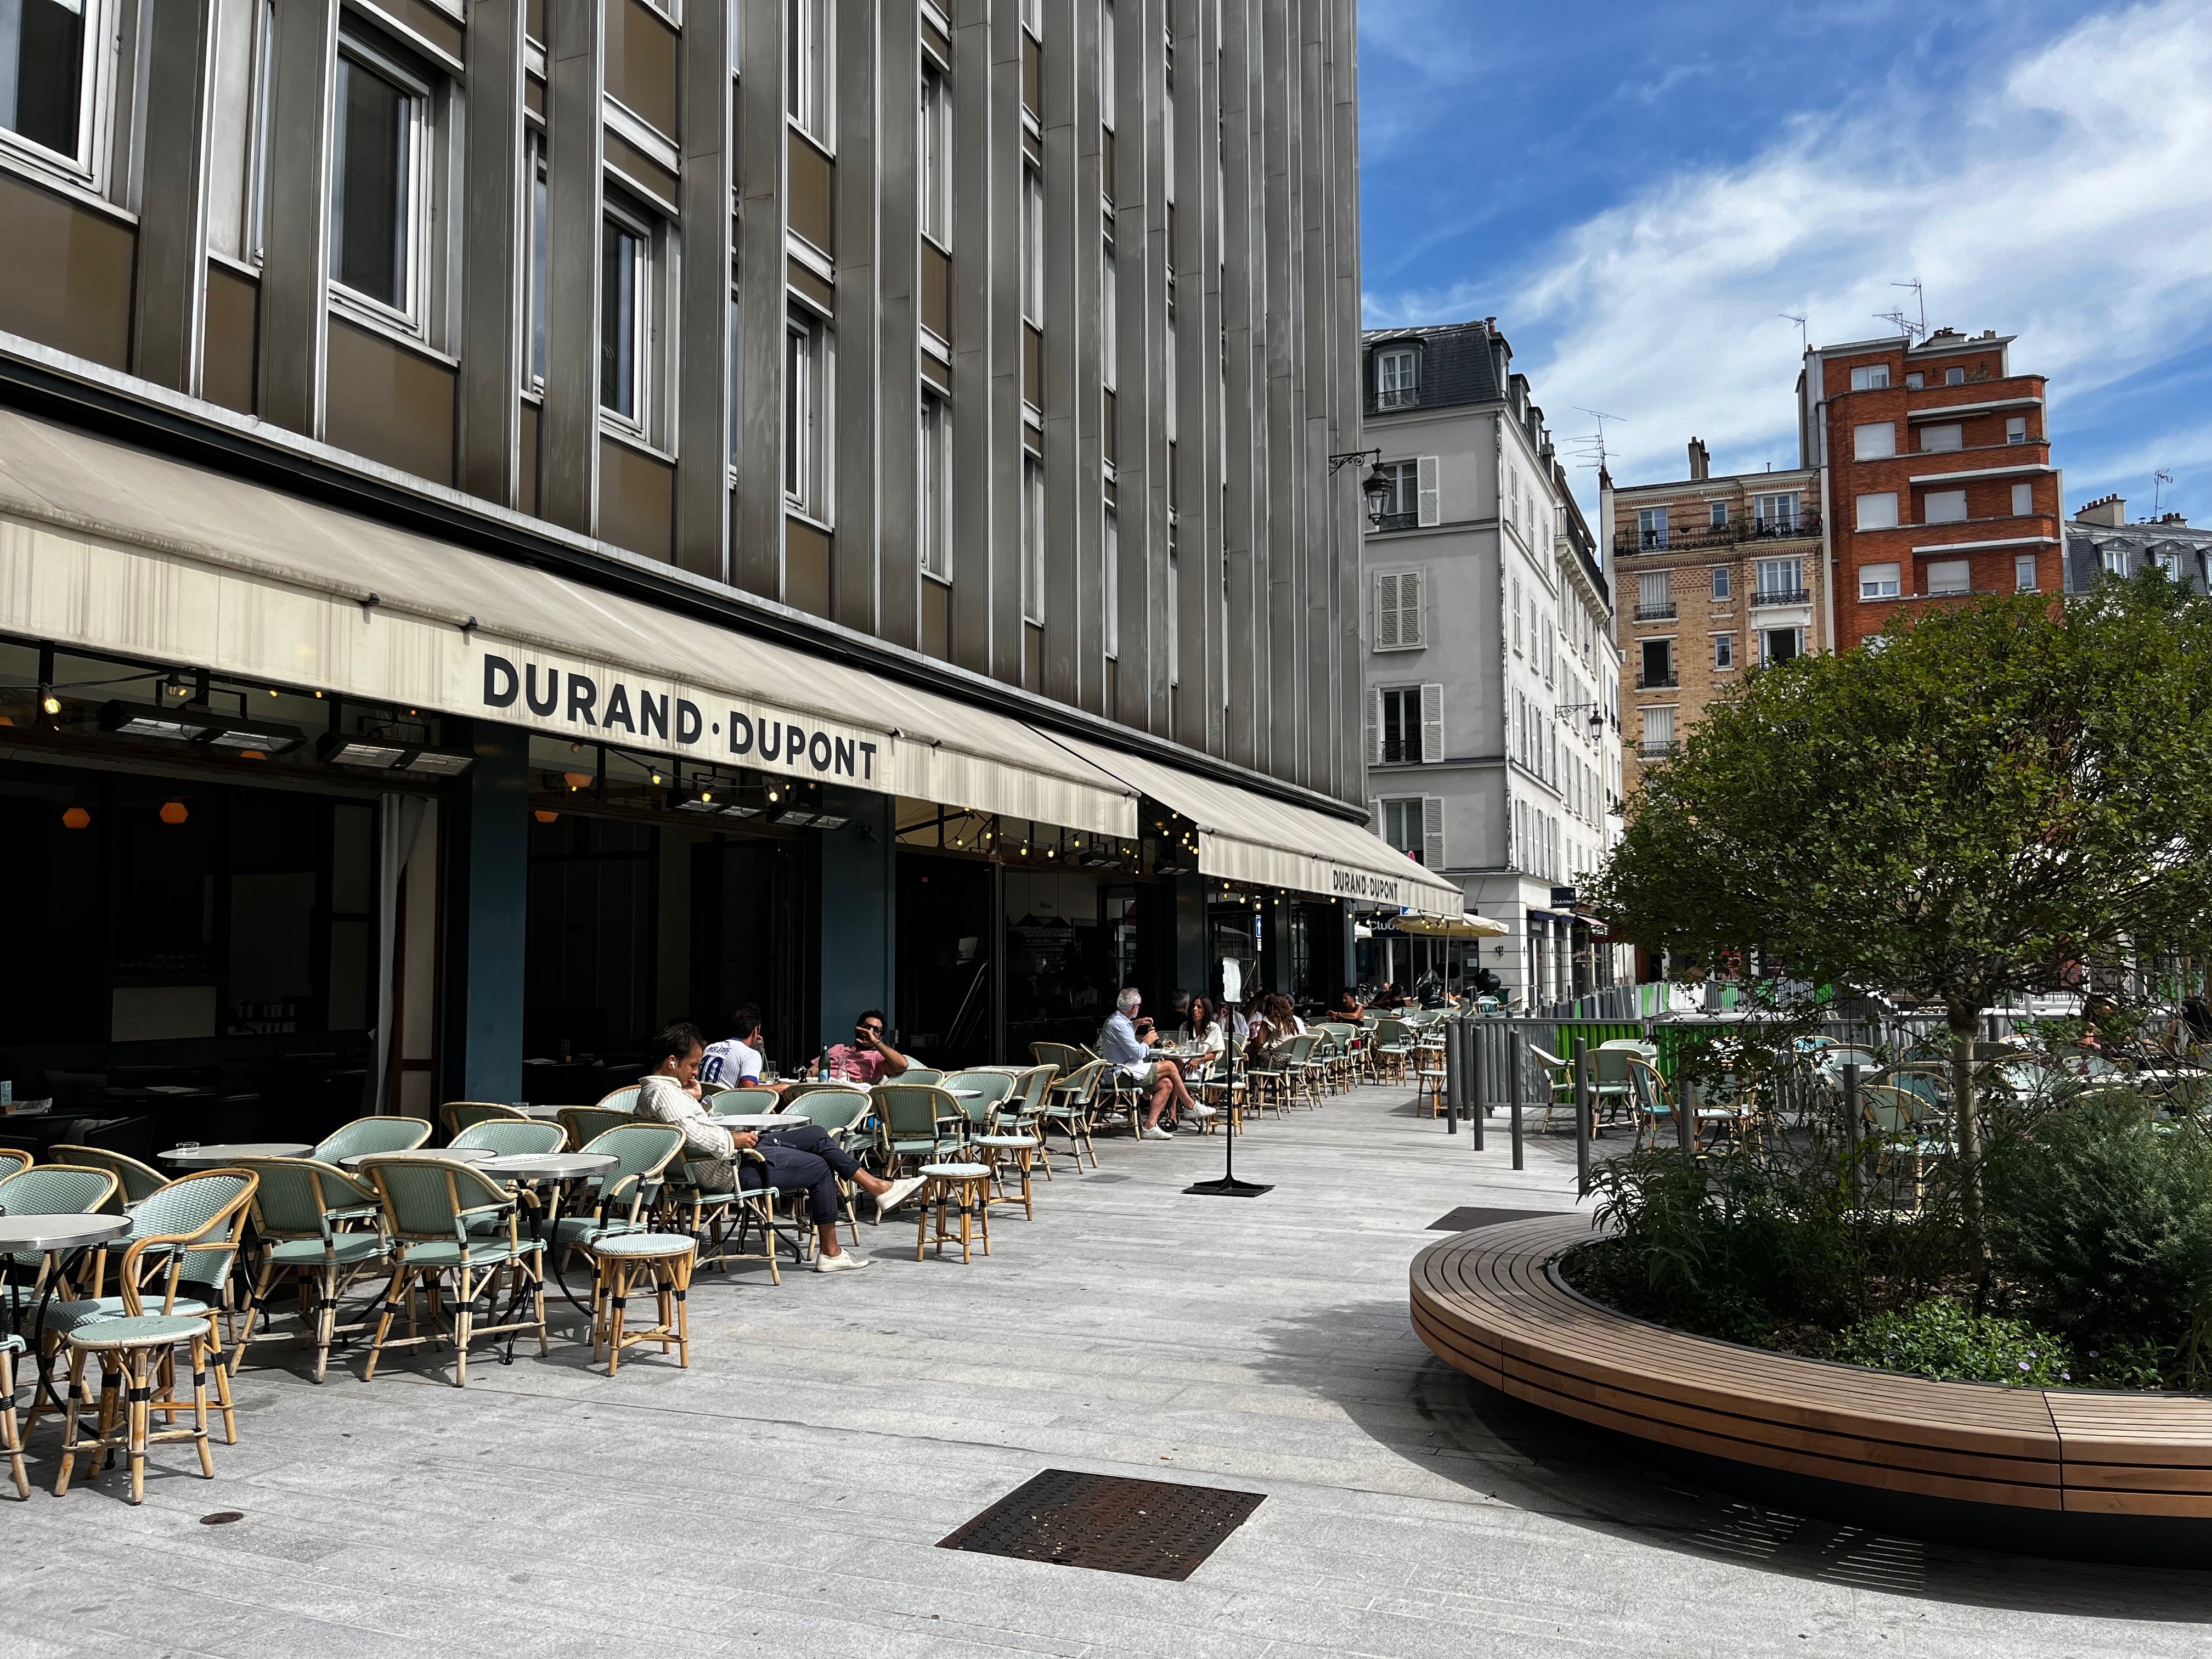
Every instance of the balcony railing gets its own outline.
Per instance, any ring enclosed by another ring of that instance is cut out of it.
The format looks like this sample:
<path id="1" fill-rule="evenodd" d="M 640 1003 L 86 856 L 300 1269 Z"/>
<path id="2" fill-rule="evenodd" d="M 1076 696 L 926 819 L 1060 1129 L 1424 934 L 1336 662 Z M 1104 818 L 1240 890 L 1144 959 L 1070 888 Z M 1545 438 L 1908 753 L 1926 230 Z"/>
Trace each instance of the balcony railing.
<path id="1" fill-rule="evenodd" d="M 1395 739 L 1385 738 L 1382 744 L 1382 764 L 1407 764 L 1419 763 L 1423 758 L 1421 744 L 1418 738 Z"/>
<path id="2" fill-rule="evenodd" d="M 1820 533 L 1821 518 L 1817 512 L 1808 512 L 1791 520 L 1745 520 L 1718 526 L 1671 526 L 1666 532 L 1625 531 L 1615 537 L 1615 552 L 1620 555 L 1679 550 L 1698 550 L 1735 546 L 1748 543 L 1815 538 Z"/>
<path id="3" fill-rule="evenodd" d="M 1663 758 L 1672 754 L 1676 745 L 1673 740 L 1651 741 L 1646 740 L 1639 743 L 1638 751 L 1639 757 L 1644 759 Z"/>
<path id="4" fill-rule="evenodd" d="M 1419 403 L 1419 390 L 1417 386 L 1380 390 L 1376 392 L 1376 406 L 1378 411 L 1389 412 L 1409 410 L 1418 407 Z"/>
<path id="5" fill-rule="evenodd" d="M 1640 623 L 1675 619 L 1678 609 L 1673 603 L 1657 606 L 1648 606 L 1639 604 L 1635 609 L 1634 620 Z"/>
<path id="6" fill-rule="evenodd" d="M 1750 601 L 1753 607 L 1795 605 L 1810 603 L 1810 594 L 1802 586 L 1790 588 L 1760 588 L 1754 592 Z"/>
<path id="7" fill-rule="evenodd" d="M 1382 514 L 1376 522 L 1376 529 L 1379 532 L 1391 532 L 1410 529 L 1417 526 L 1418 514 L 1414 512 L 1392 512 Z"/>
<path id="8" fill-rule="evenodd" d="M 1679 689 L 1679 672 L 1669 672 L 1664 676 L 1656 678 L 1639 676 L 1636 682 L 1636 690 Z"/>

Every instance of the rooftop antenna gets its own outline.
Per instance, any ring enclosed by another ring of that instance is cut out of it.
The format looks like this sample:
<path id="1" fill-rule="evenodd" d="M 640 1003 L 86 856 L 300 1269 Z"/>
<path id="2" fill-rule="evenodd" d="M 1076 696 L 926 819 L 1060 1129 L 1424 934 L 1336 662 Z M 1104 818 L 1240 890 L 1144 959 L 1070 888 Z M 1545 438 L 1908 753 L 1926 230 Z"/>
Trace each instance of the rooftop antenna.
<path id="1" fill-rule="evenodd" d="M 2161 467 L 2154 471 L 2154 518 L 2160 516 L 2162 502 L 2162 489 L 2173 484 L 2173 476 L 2170 470 Z"/>
<path id="2" fill-rule="evenodd" d="M 1925 318 L 1924 292 L 1922 281 L 1917 277 L 1909 281 L 1891 283 L 1890 286 L 1911 289 L 1916 297 L 1917 313 L 1917 325 L 1900 308 L 1893 312 L 1876 314 L 1895 322 L 1900 331 L 1916 338 L 1924 338 L 1928 331 Z"/>
<path id="3" fill-rule="evenodd" d="M 1809 350 L 1809 337 L 1808 313 L 1778 313 L 1782 319 L 1791 321 L 1798 326 L 1801 333 L 1801 356 Z"/>
<path id="4" fill-rule="evenodd" d="M 1587 461 L 1581 464 L 1584 466 L 1594 465 L 1601 471 L 1607 471 L 1607 453 L 1605 439 L 1604 422 L 1608 420 L 1625 422 L 1626 417 L 1581 406 L 1576 406 L 1577 411 L 1591 415 L 1597 423 L 1597 430 L 1594 436 L 1575 441 L 1584 444 L 1595 442 L 1595 463 Z"/>

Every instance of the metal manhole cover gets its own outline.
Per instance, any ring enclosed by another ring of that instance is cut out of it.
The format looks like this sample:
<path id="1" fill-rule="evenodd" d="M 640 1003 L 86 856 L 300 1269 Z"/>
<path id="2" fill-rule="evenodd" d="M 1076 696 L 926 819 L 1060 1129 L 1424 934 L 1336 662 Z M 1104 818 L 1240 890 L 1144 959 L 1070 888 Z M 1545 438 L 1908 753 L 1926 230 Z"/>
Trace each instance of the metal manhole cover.
<path id="1" fill-rule="evenodd" d="M 1510 1222 L 1566 1213 L 1559 1212 L 1460 1206 L 1430 1224 L 1430 1231 L 1466 1231 Z"/>
<path id="2" fill-rule="evenodd" d="M 1051 1469 L 1035 1477 L 942 1540 L 938 1547 L 1170 1580 L 1184 1581 L 1262 1503 L 1265 1494 Z"/>

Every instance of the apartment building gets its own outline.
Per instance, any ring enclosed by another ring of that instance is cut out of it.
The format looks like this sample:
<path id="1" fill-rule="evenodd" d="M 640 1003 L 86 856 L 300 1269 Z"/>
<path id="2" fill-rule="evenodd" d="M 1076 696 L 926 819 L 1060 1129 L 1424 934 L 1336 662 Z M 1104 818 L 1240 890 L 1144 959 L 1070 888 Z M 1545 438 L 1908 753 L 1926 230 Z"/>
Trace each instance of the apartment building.
<path id="1" fill-rule="evenodd" d="M 2066 592 L 2087 592 L 2106 577 L 2131 578 L 2146 568 L 2157 568 L 2171 580 L 2201 593 L 2212 591 L 2212 530 L 2191 526 L 2185 515 L 2172 512 L 2130 523 L 2124 497 L 2112 493 L 2082 505 L 2067 522 Z"/>
<path id="2" fill-rule="evenodd" d="M 53 904 L 17 930 L 0 1051 L 20 1090 L 131 1062 L 269 1102 L 346 1094 L 416 1111 L 440 1099 L 586 1098 L 660 1021 L 763 1004 L 774 1057 L 803 1060 L 869 1005 L 890 1009 L 905 1046 L 951 1062 L 1026 1057 L 1030 1039 L 1089 1036 L 1116 985 L 1208 987 L 1233 957 L 1246 983 L 1328 993 L 1346 972 L 1352 896 L 1455 912 L 1462 895 L 1376 844 L 1364 820 L 1357 485 L 1322 462 L 1359 443 L 1357 89 L 1352 0 L 22 0 L 0 53 L 14 94 L 0 102 L 0 838 Z"/>
<path id="3" fill-rule="evenodd" d="M 1877 635 L 1899 608 L 1991 592 L 2061 592 L 2064 585 L 2062 476 L 2050 460 L 2045 377 L 2014 371 L 2008 337 L 1940 328 L 1919 339 L 1909 334 L 1809 349 L 1797 384 L 1802 462 L 1821 472 L 1823 538 L 1831 568 L 1832 638 L 1846 648 Z"/>
<path id="4" fill-rule="evenodd" d="M 1622 486 L 1601 473 L 1600 532 L 1610 546 L 1623 599 L 1625 782 L 1632 793 L 1644 762 L 1665 757 L 1698 721 L 1709 700 L 1755 667 L 1831 647 L 1818 469 L 1711 476 L 1707 446 L 1694 437 L 1687 445 L 1688 477 L 1670 482 Z"/>
<path id="5" fill-rule="evenodd" d="M 1579 509 L 1527 378 L 1511 369 L 1511 347 L 1493 319 L 1365 334 L 1366 434 L 1390 488 L 1366 543 L 1368 788 L 1376 831 L 1395 848 L 1463 888 L 1468 907 L 1508 926 L 1508 938 L 1471 947 L 1510 994 L 1538 1005 L 1615 981 L 1614 952 L 1601 926 L 1577 908 L 1576 883 L 1600 865 L 1619 833 L 1620 664 L 1611 575 Z"/>

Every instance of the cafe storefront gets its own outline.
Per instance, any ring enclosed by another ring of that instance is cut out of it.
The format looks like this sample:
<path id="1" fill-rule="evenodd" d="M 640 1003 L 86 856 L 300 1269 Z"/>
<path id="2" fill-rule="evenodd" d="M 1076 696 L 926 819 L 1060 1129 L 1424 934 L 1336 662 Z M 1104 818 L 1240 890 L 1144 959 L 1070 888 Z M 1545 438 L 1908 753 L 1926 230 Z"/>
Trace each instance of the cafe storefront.
<path id="1" fill-rule="evenodd" d="M 739 1001 L 764 1008 L 772 1056 L 788 1066 L 842 1036 L 861 1007 L 884 1007 L 909 1048 L 949 1062 L 1024 1056 L 1033 1040 L 1088 1040 L 1126 982 L 1162 1009 L 1173 989 L 1219 991 L 1224 959 L 1250 984 L 1317 994 L 1343 981 L 1354 901 L 1456 910 L 1459 899 L 1349 820 L 1079 737 L 962 696 L 956 672 L 878 647 L 882 665 L 818 653 L 714 612 L 708 583 L 633 558 L 653 600 L 16 413 L 0 414 L 0 825 L 38 900 L 19 903 L 0 1079 L 86 1105 L 189 1099 L 221 1135 L 306 1132 L 366 1109 L 428 1113 L 445 1099 L 590 1098 L 621 1077 L 658 1024 L 690 1017 L 719 1036 Z"/>

